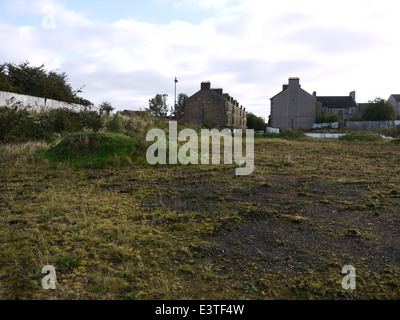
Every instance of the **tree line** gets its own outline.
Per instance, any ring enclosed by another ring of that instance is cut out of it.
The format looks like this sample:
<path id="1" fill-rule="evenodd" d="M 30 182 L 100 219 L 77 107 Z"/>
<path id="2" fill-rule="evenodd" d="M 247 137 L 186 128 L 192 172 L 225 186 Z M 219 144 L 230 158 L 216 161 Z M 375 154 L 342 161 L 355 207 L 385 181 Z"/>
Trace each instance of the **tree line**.
<path id="1" fill-rule="evenodd" d="M 45 66 L 43 63 L 40 67 L 31 66 L 29 62 L 24 62 L 19 64 L 7 63 L 0 64 L 0 91 L 3 91 L 55 100 L 62 101 L 69 103 L 74 103 L 90 107 L 94 104 L 88 100 L 78 96 L 78 94 L 82 92 L 83 87 L 74 91 L 68 81 L 68 77 L 65 72 L 51 71 L 45 70 Z"/>

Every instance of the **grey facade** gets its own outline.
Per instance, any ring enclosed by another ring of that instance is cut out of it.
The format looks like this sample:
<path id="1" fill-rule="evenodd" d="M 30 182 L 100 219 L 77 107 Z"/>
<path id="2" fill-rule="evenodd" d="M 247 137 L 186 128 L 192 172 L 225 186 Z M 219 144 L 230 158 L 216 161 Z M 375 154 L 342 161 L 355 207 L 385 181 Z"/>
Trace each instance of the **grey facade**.
<path id="1" fill-rule="evenodd" d="M 315 122 L 317 114 L 317 98 L 313 95 L 310 94 L 301 88 L 299 78 L 290 78 L 288 85 L 283 85 L 283 90 L 271 99 L 271 111 L 270 126 L 274 128 L 278 128 L 282 131 L 293 129 L 306 130 L 310 130 Z"/>
<path id="2" fill-rule="evenodd" d="M 388 102 L 390 103 L 394 106 L 396 113 L 396 117 L 397 119 L 400 118 L 400 94 L 393 94 L 389 97 Z"/>
<path id="3" fill-rule="evenodd" d="M 341 121 L 347 122 L 351 118 L 354 116 L 359 116 L 359 108 L 356 102 L 356 94 L 354 90 L 347 96 L 317 96 L 318 108 L 317 115 L 322 114 L 335 114 L 339 115 Z"/>

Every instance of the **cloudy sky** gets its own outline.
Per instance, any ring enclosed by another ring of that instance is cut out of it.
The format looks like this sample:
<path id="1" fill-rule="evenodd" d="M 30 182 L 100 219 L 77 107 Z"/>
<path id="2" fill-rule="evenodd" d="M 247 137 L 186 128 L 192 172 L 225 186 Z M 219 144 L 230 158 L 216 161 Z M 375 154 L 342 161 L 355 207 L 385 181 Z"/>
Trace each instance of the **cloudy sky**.
<path id="1" fill-rule="evenodd" d="M 302 87 L 309 92 L 317 91 L 318 95 L 347 95 L 355 89 L 358 103 L 380 97 L 386 99 L 393 93 L 400 93 L 400 22 L 398 18 L 398 0 L 344 0 L 328 1 L 306 0 L 265 1 L 257 0 L 159 0 L 138 1 L 118 0 L 109 1 L 91 0 L 0 0 L 0 63 L 29 61 L 35 65 L 45 64 L 48 70 L 59 69 L 69 75 L 69 80 L 75 90 L 85 85 L 83 96 L 98 105 L 103 101 L 111 101 L 117 110 L 148 108 L 148 100 L 158 93 L 169 95 L 169 104 L 173 104 L 175 75 L 179 80 L 177 92 L 191 95 L 199 90 L 201 81 L 211 81 L 213 87 L 222 88 L 241 103 L 247 110 L 267 118 L 270 111 L 270 98 L 281 91 L 282 84 L 290 77 L 300 77 Z"/>

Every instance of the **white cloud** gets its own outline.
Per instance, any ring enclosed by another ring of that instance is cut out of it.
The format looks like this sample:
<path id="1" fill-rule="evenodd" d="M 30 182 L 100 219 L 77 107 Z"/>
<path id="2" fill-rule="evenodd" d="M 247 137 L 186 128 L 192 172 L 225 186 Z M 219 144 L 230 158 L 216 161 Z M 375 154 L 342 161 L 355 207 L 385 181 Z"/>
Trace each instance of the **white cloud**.
<path id="1" fill-rule="evenodd" d="M 175 75 L 179 79 L 178 92 L 195 93 L 203 80 L 210 80 L 215 87 L 222 87 L 249 110 L 261 116 L 267 117 L 269 113 L 269 98 L 280 91 L 282 83 L 292 76 L 299 76 L 304 89 L 326 95 L 346 95 L 353 90 L 357 91 L 360 102 L 380 96 L 386 98 L 400 89 L 395 87 L 400 67 L 398 61 L 399 45 L 397 41 L 398 26 L 394 1 L 384 0 L 379 2 L 360 0 L 349 1 L 339 0 L 329 3 L 314 0 L 275 2 L 250 0 L 246 1 L 214 0 L 183 0 L 174 2 L 174 10 L 210 10 L 211 16 L 199 23 L 177 21 L 161 24 L 124 19 L 108 23 L 90 19 L 57 1 L 27 1 L 17 0 L 2 3 L 1 10 L 10 14 L 28 13 L 36 17 L 34 23 L 19 25 L 0 23 L 0 41 L 2 45 L 1 61 L 19 62 L 28 60 L 35 64 L 45 63 L 48 69 L 60 68 L 67 73 L 75 89 L 85 84 L 84 96 L 97 104 L 105 100 L 112 101 L 117 108 L 146 108 L 149 99 L 158 93 L 168 93 L 172 102 Z M 55 9 L 55 29 L 47 29 L 40 25 L 50 5 Z M 168 5 L 172 5 L 170 0 L 155 0 Z"/>

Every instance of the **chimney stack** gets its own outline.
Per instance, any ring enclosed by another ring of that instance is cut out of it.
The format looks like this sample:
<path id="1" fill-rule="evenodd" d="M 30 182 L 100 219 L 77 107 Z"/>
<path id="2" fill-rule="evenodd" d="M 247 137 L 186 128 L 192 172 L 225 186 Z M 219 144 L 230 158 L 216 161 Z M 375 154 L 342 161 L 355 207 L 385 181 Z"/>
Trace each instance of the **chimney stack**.
<path id="1" fill-rule="evenodd" d="M 283 91 L 284 91 L 288 88 L 288 84 L 284 84 L 283 87 Z"/>
<path id="2" fill-rule="evenodd" d="M 208 82 L 202 82 L 201 85 L 201 90 L 209 90 L 211 89 L 211 85 L 210 81 L 206 81 Z"/>
<path id="3" fill-rule="evenodd" d="M 300 79 L 296 77 L 291 77 L 293 78 L 289 78 L 289 86 L 300 87 Z"/>
<path id="4" fill-rule="evenodd" d="M 213 91 L 217 94 L 221 96 L 223 96 L 223 89 L 219 88 L 217 89 L 212 89 L 212 91 Z"/>
<path id="5" fill-rule="evenodd" d="M 356 100 L 356 93 L 357 92 L 354 91 L 350 92 L 350 97 L 352 97 L 355 102 Z"/>

